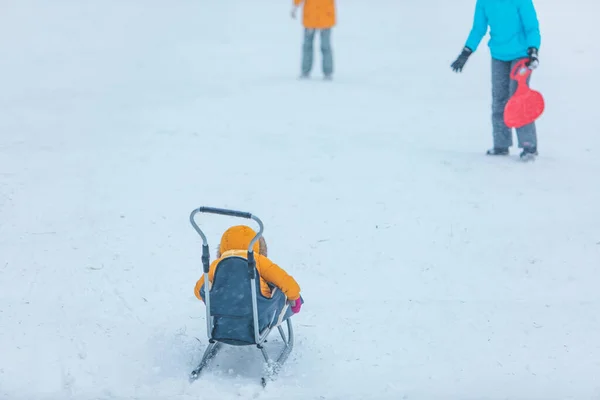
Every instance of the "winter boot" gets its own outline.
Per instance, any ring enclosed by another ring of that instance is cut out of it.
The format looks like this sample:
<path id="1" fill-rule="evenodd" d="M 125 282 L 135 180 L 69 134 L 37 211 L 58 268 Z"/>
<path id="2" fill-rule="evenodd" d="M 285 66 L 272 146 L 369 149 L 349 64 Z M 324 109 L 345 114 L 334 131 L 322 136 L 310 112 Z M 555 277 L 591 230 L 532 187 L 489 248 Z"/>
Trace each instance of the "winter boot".
<path id="1" fill-rule="evenodd" d="M 499 156 L 504 156 L 509 154 L 509 149 L 505 147 L 495 147 L 487 151 L 486 155 Z"/>
<path id="2" fill-rule="evenodd" d="M 537 147 L 524 147 L 520 155 L 520 159 L 524 161 L 536 160 L 535 159 L 535 158 L 538 154 L 537 149 Z"/>

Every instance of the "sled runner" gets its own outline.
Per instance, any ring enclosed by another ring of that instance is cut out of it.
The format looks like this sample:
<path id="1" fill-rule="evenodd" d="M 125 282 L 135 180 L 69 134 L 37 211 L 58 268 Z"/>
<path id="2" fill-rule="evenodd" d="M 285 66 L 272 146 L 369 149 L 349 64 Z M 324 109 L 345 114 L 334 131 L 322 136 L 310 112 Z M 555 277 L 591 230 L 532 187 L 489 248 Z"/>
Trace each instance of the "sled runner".
<path id="1" fill-rule="evenodd" d="M 192 211 L 190 221 L 193 227 L 202 239 L 202 259 L 204 282 L 201 293 L 206 306 L 206 317 L 208 341 L 209 343 L 199 364 L 190 374 L 190 381 L 196 380 L 202 371 L 217 354 L 222 345 L 241 346 L 256 346 L 264 356 L 266 373 L 261 382 L 264 387 L 269 379 L 274 379 L 291 352 L 294 344 L 294 335 L 290 317 L 293 313 L 283 292 L 274 287 L 271 298 L 265 297 L 260 290 L 260 282 L 253 249 L 254 245 L 263 234 L 264 228 L 262 221 L 251 213 L 208 207 L 201 207 Z M 194 217 L 199 213 L 208 213 L 254 220 L 259 226 L 259 230 L 248 246 L 247 258 L 235 256 L 223 258 L 218 264 L 211 284 L 209 280 L 210 257 L 207 238 L 196 222 Z M 268 336 L 276 327 L 283 341 L 283 348 L 276 358 L 272 359 L 264 345 Z M 285 321 L 287 325 L 287 335 L 282 326 Z"/>
<path id="2" fill-rule="evenodd" d="M 516 64 L 511 72 L 511 79 L 517 81 L 517 89 L 505 106 L 504 119 L 506 125 L 510 128 L 519 128 L 534 122 L 543 113 L 545 106 L 543 96 L 538 91 L 532 90 L 526 82 L 532 71 L 526 65 L 526 61 L 522 60 Z"/>

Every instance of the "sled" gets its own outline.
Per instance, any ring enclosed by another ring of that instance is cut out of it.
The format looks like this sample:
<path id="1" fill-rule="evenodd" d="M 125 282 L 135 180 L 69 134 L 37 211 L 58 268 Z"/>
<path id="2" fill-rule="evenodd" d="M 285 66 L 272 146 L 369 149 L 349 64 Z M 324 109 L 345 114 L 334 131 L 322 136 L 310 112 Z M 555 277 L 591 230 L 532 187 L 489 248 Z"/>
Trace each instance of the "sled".
<path id="1" fill-rule="evenodd" d="M 517 89 L 513 95 L 506 104 L 504 112 L 504 122 L 510 128 L 520 128 L 533 122 L 540 117 L 544 110 L 545 106 L 544 99 L 540 92 L 530 89 L 527 80 L 532 72 L 526 65 L 526 60 L 523 59 L 514 66 L 511 72 L 511 79 L 517 81 Z"/>
<path id="2" fill-rule="evenodd" d="M 253 250 L 253 246 L 263 234 L 264 226 L 261 220 L 256 216 L 246 212 L 208 207 L 201 207 L 192 211 L 190 221 L 193 227 L 202 239 L 202 260 L 204 279 L 201 295 L 205 302 L 208 345 L 199 364 L 190 374 L 190 381 L 195 381 L 224 345 L 237 346 L 256 346 L 261 352 L 265 362 L 265 373 L 261 380 L 262 387 L 266 386 L 268 380 L 274 380 L 293 349 L 294 335 L 291 319 L 292 312 L 285 295 L 275 287 L 271 298 L 264 297 L 260 291 L 260 281 Z M 205 213 L 250 219 L 254 220 L 259 226 L 259 231 L 249 244 L 247 258 L 237 257 L 227 257 L 220 261 L 215 272 L 212 284 L 209 283 L 210 256 L 207 238 L 195 220 L 197 213 Z M 269 335 L 276 327 L 283 341 L 283 348 L 274 360 L 264 346 Z M 287 335 L 282 326 L 284 321 L 287 325 Z"/>

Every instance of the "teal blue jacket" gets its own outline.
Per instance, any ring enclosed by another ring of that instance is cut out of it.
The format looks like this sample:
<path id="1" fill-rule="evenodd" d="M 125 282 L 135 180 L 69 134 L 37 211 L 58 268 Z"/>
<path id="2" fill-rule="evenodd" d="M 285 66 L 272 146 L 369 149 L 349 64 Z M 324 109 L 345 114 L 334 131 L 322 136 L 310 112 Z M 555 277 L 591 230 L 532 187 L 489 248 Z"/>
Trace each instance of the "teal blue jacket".
<path id="1" fill-rule="evenodd" d="M 511 61 L 527 56 L 527 48 L 532 47 L 539 49 L 541 40 L 538 20 L 533 0 L 477 0 L 475 9 L 473 25 L 465 46 L 470 48 L 474 53 L 490 27 L 490 38 L 488 45 L 493 58 L 504 61 Z"/>

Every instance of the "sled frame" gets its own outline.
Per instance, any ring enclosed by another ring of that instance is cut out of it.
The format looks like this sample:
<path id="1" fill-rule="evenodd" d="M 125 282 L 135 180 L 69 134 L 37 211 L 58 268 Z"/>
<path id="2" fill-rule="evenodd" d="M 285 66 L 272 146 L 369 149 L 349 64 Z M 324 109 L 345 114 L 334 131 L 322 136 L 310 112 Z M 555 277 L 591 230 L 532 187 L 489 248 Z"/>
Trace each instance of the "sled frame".
<path id="1" fill-rule="evenodd" d="M 253 344 L 260 350 L 265 362 L 265 366 L 264 375 L 261 379 L 261 385 L 266 386 L 268 380 L 274 380 L 291 353 L 294 346 L 294 333 L 291 319 L 287 319 L 287 335 L 281 325 L 277 326 L 280 335 L 284 344 L 283 348 L 279 353 L 276 359 L 271 358 L 264 344 L 268 335 L 273 329 L 269 329 L 262 343 L 258 344 Z M 207 347 L 199 364 L 190 374 L 190 381 L 196 381 L 202 372 L 216 356 L 221 349 L 224 343 L 211 339 Z"/>
<path id="2" fill-rule="evenodd" d="M 206 236 L 195 220 L 196 214 L 205 213 L 250 219 L 254 220 L 259 225 L 259 230 L 249 244 L 247 256 L 248 264 L 248 269 L 251 285 L 251 293 L 254 335 L 254 342 L 247 345 L 255 345 L 261 352 L 265 361 L 265 376 L 261 379 L 262 386 L 266 385 L 267 379 L 274 379 L 289 356 L 294 347 L 294 335 L 293 326 L 290 318 L 286 319 L 287 327 L 287 336 L 281 325 L 276 326 L 284 344 L 283 348 L 274 361 L 263 345 L 274 327 L 267 327 L 260 333 L 259 326 L 257 292 L 256 278 L 257 274 L 253 248 L 264 232 L 264 226 L 260 218 L 247 212 L 210 207 L 199 207 L 190 213 L 190 223 L 202 239 L 202 259 L 204 279 L 204 298 L 206 306 L 206 326 L 209 343 L 198 366 L 190 373 L 190 381 L 198 379 L 201 373 L 214 358 L 225 343 L 213 339 L 212 334 L 214 326 L 214 319 L 211 314 L 210 301 L 209 275 L 210 257 L 208 243 Z"/>

